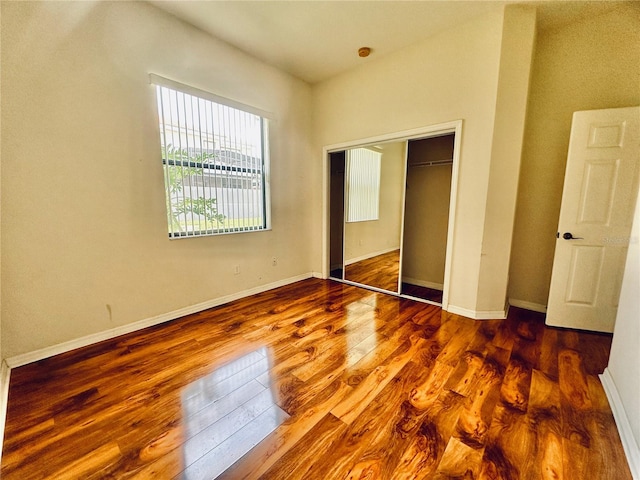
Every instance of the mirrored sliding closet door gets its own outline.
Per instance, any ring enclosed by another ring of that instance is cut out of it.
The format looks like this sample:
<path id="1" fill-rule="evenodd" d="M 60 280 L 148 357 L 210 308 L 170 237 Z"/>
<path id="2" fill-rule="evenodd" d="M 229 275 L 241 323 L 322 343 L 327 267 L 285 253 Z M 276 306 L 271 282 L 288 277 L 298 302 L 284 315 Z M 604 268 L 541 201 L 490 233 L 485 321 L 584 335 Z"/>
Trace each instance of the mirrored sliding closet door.
<path id="1" fill-rule="evenodd" d="M 330 278 L 435 303 L 442 304 L 453 163 L 454 133 L 448 133 L 424 138 L 394 140 L 329 152 L 330 185 L 329 200 L 329 240 Z"/>

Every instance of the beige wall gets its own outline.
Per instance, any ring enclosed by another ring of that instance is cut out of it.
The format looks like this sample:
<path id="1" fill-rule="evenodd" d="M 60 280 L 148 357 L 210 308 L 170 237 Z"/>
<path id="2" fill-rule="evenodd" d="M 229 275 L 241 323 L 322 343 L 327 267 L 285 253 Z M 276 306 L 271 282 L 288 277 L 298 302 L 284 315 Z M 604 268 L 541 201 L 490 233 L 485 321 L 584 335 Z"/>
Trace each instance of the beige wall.
<path id="1" fill-rule="evenodd" d="M 317 152 L 323 146 L 462 119 L 464 123 L 462 136 L 451 273 L 451 286 L 445 304 L 459 313 L 474 315 L 481 310 L 489 314 L 504 311 L 510 249 L 520 157 L 518 138 L 522 136 L 531 52 L 535 30 L 535 10 L 516 7 L 507 7 L 481 17 L 435 36 L 411 47 L 316 85 L 313 91 L 313 127 Z M 321 231 L 316 230 L 314 250 L 319 259 Z M 499 83 L 499 73 L 506 76 Z M 487 229 L 496 229 L 495 235 Z"/>
<path id="2" fill-rule="evenodd" d="M 514 7 L 505 9 L 505 14 L 495 124 L 493 133 L 490 175 L 485 212 L 485 219 L 481 258 L 480 275 L 478 281 L 478 310 L 499 311 L 506 307 L 509 266 L 519 176 L 522 152 L 522 146 L 536 29 L 536 13 L 534 8 Z"/>
<path id="3" fill-rule="evenodd" d="M 501 9 L 493 13 L 440 34 L 415 45 L 318 84 L 313 89 L 313 129 L 317 165 L 321 164 L 320 152 L 324 146 L 461 119 L 464 120 L 461 152 L 458 206 L 458 228 L 454 242 L 452 285 L 449 302 L 473 310 L 477 301 L 477 282 L 488 179 L 498 74 L 503 15 Z M 314 269 L 319 271 L 322 245 L 321 213 L 317 212 L 314 233 L 314 258 L 318 259 Z M 314 195 L 319 205 L 322 195 L 319 180 Z"/>
<path id="4" fill-rule="evenodd" d="M 404 142 L 396 142 L 383 145 L 380 176 L 381 180 L 380 191 L 379 216 L 378 220 L 361 222 L 350 222 L 345 224 L 344 236 L 345 254 L 345 264 L 349 264 L 355 259 L 359 260 L 400 248 L 400 240 L 403 193 L 405 147 Z"/>
<path id="5" fill-rule="evenodd" d="M 631 428 L 631 432 L 636 442 L 636 455 L 640 444 L 640 410 L 637 405 L 640 397 L 640 350 L 637 343 L 640 338 L 640 300 L 638 296 L 640 289 L 640 196 L 638 196 L 635 211 L 635 215 L 627 257 L 621 293 L 608 368 Z M 640 467 L 637 456 L 635 462 L 636 469 Z"/>
<path id="6" fill-rule="evenodd" d="M 143 2 L 2 2 L 2 273 L 2 354 L 10 357 L 130 323 L 311 271 L 311 214 L 318 209 L 309 192 L 310 99 L 309 86 L 226 45 Z M 271 132 L 272 231 L 172 241 L 168 240 L 154 90 L 147 80 L 150 71 L 274 113 Z M 270 266 L 273 255 L 279 259 L 277 267 Z M 241 273 L 234 276 L 234 265 L 240 265 Z"/>
<path id="7" fill-rule="evenodd" d="M 322 146 L 460 119 L 464 120 L 449 303 L 470 311 L 500 309 L 506 285 L 520 130 L 527 66 L 526 56 L 531 38 L 531 11 L 514 7 L 496 11 L 312 87 L 234 49 L 142 2 L 98 3 L 2 2 L 1 154 L 2 162 L 1 352 L 6 358 L 262 285 L 322 269 Z M 539 35 L 524 140 L 524 151 L 509 283 L 511 297 L 542 304 L 546 302 L 571 113 L 575 110 L 640 104 L 640 24 L 637 7 L 623 6 L 612 13 Z M 147 83 L 150 71 L 275 113 L 271 134 L 273 231 L 173 241 L 167 239 L 153 88 Z M 234 265 L 241 265 L 241 274 L 233 275 Z M 271 257 L 278 257 L 278 267 L 271 267 Z"/>
<path id="8" fill-rule="evenodd" d="M 453 135 L 418 140 L 411 142 L 409 147 L 405 218 L 404 223 L 402 276 L 404 281 L 433 288 L 442 288 L 444 281 L 445 260 L 449 214 L 452 172 L 452 164 L 432 166 L 411 166 L 416 163 L 449 159 L 453 159 Z"/>
<path id="9" fill-rule="evenodd" d="M 509 298 L 546 306 L 549 288 L 572 115 L 574 111 L 640 105 L 640 3 L 633 6 L 625 5 L 608 14 L 572 24 L 558 30 L 538 32 L 527 117 L 510 272 Z"/>

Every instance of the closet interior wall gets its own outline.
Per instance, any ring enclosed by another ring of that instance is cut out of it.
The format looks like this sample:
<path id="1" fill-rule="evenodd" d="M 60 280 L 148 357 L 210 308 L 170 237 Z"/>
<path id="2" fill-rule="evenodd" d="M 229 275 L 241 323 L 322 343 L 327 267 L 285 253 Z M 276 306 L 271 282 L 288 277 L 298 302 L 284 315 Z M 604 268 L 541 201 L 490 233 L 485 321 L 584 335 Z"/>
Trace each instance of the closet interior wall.
<path id="1" fill-rule="evenodd" d="M 404 234 L 402 252 L 402 293 L 427 299 L 441 304 L 444 279 L 452 172 L 452 162 L 455 136 L 451 134 L 442 136 L 408 141 L 407 174 L 405 201 Z"/>

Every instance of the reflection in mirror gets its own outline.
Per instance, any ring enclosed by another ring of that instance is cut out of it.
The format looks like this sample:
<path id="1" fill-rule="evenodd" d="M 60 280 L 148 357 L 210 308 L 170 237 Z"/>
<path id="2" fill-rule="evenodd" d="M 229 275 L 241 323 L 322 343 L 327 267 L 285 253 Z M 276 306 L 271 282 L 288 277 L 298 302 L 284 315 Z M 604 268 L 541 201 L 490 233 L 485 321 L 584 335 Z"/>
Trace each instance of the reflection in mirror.
<path id="1" fill-rule="evenodd" d="M 402 221 L 402 205 L 405 164 L 405 142 L 401 141 L 350 149 L 345 152 L 345 175 L 344 262 L 345 268 L 344 279 L 361 284 L 397 293 L 399 292 L 400 241 Z"/>
<path id="2" fill-rule="evenodd" d="M 407 295 L 441 304 L 443 290 L 451 187 L 454 140 L 454 134 L 409 141 L 407 157 L 407 181 L 406 185 L 401 294 Z"/>

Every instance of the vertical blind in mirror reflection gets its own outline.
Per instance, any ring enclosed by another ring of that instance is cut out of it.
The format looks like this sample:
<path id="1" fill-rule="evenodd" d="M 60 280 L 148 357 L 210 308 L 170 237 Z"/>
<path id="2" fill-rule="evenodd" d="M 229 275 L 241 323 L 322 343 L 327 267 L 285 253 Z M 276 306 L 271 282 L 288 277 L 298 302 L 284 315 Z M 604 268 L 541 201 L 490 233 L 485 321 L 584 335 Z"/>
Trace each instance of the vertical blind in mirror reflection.
<path id="1" fill-rule="evenodd" d="M 381 164 L 382 152 L 371 148 L 358 148 L 347 150 L 346 167 L 346 223 L 368 221 L 375 221 L 379 219 Z"/>
<path id="2" fill-rule="evenodd" d="M 364 221 L 350 222 L 348 218 L 344 225 L 344 279 L 373 287 L 398 293 L 401 227 L 402 223 L 402 206 L 404 175 L 405 142 L 392 142 L 366 147 L 378 154 L 380 159 L 380 174 L 379 195 L 371 201 L 378 201 L 379 206 L 377 218 Z M 351 202 L 352 189 L 349 183 L 354 176 L 352 171 L 363 166 L 350 162 L 352 151 L 365 150 L 361 148 L 348 150 L 346 156 L 348 174 L 345 179 L 346 204 Z"/>
<path id="3" fill-rule="evenodd" d="M 276 405 L 270 383 L 268 351 L 263 347 L 231 362 L 186 387 L 181 396 L 185 422 L 184 423 L 186 441 L 183 447 L 184 472 L 182 477 L 186 480 L 210 480 L 216 478 L 287 419 L 290 416 Z"/>

